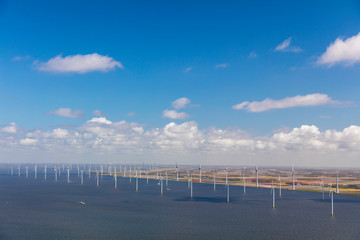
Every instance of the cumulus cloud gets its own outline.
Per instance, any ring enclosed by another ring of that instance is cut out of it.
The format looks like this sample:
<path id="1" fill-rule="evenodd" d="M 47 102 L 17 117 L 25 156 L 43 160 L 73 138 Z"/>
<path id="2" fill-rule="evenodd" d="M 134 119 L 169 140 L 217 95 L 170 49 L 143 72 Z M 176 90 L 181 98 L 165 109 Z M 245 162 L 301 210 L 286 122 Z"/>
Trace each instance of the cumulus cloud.
<path id="1" fill-rule="evenodd" d="M 99 110 L 95 110 L 92 112 L 93 116 L 102 117 L 106 116 L 105 115 L 104 113 Z"/>
<path id="2" fill-rule="evenodd" d="M 173 108 L 178 109 L 184 108 L 191 102 L 190 99 L 186 98 L 187 97 L 183 97 L 181 98 L 180 98 L 172 102 L 171 104 Z"/>
<path id="3" fill-rule="evenodd" d="M 15 123 L 13 122 L 8 125 L 0 129 L 0 132 L 9 133 L 15 133 L 17 132 L 17 128 Z"/>
<path id="4" fill-rule="evenodd" d="M 215 69 L 222 68 L 227 68 L 229 66 L 228 63 L 221 63 L 223 64 L 219 64 L 215 65 Z"/>
<path id="5" fill-rule="evenodd" d="M 356 35 L 346 39 L 338 38 L 332 43 L 327 48 L 325 52 L 321 55 L 316 63 L 325 65 L 332 66 L 339 63 L 342 63 L 346 65 L 352 65 L 360 61 L 360 32 Z"/>
<path id="6" fill-rule="evenodd" d="M 267 111 L 273 109 L 281 109 L 298 107 L 317 106 L 328 104 L 339 104 L 340 102 L 332 100 L 327 94 L 314 93 L 316 94 L 309 94 L 303 96 L 299 95 L 278 100 L 275 100 L 268 98 L 260 102 L 256 101 L 251 102 L 247 101 L 237 104 L 232 107 L 233 109 L 238 110 L 244 109 L 249 112 L 262 112 Z"/>
<path id="7" fill-rule="evenodd" d="M 303 50 L 299 47 L 295 46 L 291 46 L 292 37 L 290 37 L 286 39 L 281 43 L 277 46 L 276 46 L 274 50 L 276 51 L 285 52 L 300 52 Z"/>
<path id="8" fill-rule="evenodd" d="M 60 117 L 77 118 L 81 118 L 83 116 L 84 112 L 81 110 L 73 110 L 69 108 L 59 108 L 59 109 L 52 111 L 47 112 L 47 114 L 51 115 L 62 116 Z"/>
<path id="9" fill-rule="evenodd" d="M 63 57 L 59 55 L 51 59 L 46 62 L 35 62 L 39 71 L 43 71 L 57 73 L 77 73 L 81 74 L 94 71 L 101 71 L 106 72 L 114 69 L 118 67 L 122 69 L 124 68 L 121 62 L 115 61 L 113 58 L 95 53 L 91 54 L 83 55 L 80 54 Z"/>
<path id="10" fill-rule="evenodd" d="M 164 118 L 177 119 L 184 119 L 189 117 L 189 115 L 187 113 L 183 112 L 178 112 L 175 110 L 171 110 L 165 109 L 167 110 L 164 110 L 162 115 L 163 115 Z"/>

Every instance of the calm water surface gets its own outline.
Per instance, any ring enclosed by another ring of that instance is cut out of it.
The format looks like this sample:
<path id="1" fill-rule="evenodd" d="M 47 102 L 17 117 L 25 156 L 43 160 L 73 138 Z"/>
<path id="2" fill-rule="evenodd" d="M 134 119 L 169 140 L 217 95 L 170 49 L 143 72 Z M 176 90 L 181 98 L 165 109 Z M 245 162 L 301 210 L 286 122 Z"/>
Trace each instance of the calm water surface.
<path id="1" fill-rule="evenodd" d="M 330 217 L 330 201 L 327 193 L 325 201 L 321 201 L 321 194 L 291 191 L 283 191 L 281 200 L 276 196 L 276 209 L 272 209 L 272 197 L 269 189 L 248 188 L 244 196 L 242 187 L 230 187 L 230 203 L 226 203 L 226 192 L 224 186 L 218 186 L 214 193 L 212 185 L 194 183 L 194 197 L 190 200 L 190 193 L 185 182 L 170 182 L 162 197 L 158 181 L 150 180 L 148 186 L 145 179 L 139 180 L 139 192 L 135 192 L 135 179 L 130 183 L 128 178 L 118 178 L 118 190 L 114 189 L 112 177 L 104 177 L 99 188 L 96 187 L 96 181 L 94 175 L 90 179 L 84 174 L 84 185 L 81 185 L 76 173 L 71 175 L 72 183 L 67 183 L 64 172 L 55 183 L 53 174 L 48 174 L 48 180 L 44 180 L 41 174 L 35 180 L 32 175 L 27 179 L 23 176 L 0 175 L 0 239 L 25 239 L 34 240 L 65 239 L 69 240 L 112 239 L 188 239 L 299 239 L 360 239 L 360 197 L 339 195 L 334 195 L 334 216 Z"/>

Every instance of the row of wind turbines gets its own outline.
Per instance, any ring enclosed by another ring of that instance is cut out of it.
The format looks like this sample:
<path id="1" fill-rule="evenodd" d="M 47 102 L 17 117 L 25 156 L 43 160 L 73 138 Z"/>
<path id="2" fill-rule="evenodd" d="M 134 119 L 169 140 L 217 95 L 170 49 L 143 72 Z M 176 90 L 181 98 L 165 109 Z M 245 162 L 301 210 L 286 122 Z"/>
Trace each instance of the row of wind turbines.
<path id="1" fill-rule="evenodd" d="M 149 184 L 149 176 L 154 179 L 158 180 L 158 185 L 160 185 L 160 194 L 164 195 L 164 179 L 167 188 L 169 180 L 168 168 L 162 169 L 156 164 L 148 166 L 138 164 L 134 165 L 129 165 L 125 164 L 119 164 L 119 171 L 117 171 L 116 165 L 107 164 L 108 169 L 106 173 L 103 164 L 97 164 L 95 170 L 93 171 L 89 163 L 87 171 L 85 163 L 82 169 L 79 164 L 75 165 L 77 170 L 77 176 L 80 180 L 80 184 L 84 185 L 84 173 L 88 173 L 88 178 L 90 179 L 91 175 L 95 175 L 96 182 L 96 186 L 100 187 L 100 178 L 107 174 L 113 177 L 114 183 L 114 188 L 118 189 L 118 177 L 129 178 L 129 182 L 132 182 L 132 179 L 135 178 L 135 191 L 139 192 L 139 178 L 146 178 L 146 184 Z M 187 175 L 188 188 L 190 191 L 190 198 L 193 198 L 193 182 L 196 182 L 195 176 L 197 175 L 199 183 L 202 183 L 202 169 L 200 164 L 198 167 L 198 174 L 193 174 L 193 169 L 186 169 Z M 275 208 L 276 194 L 276 184 L 278 187 L 279 196 L 281 199 L 282 193 L 282 186 L 281 177 L 279 176 L 277 184 L 271 183 L 272 204 L 272 208 Z M 225 174 L 226 201 L 230 203 L 230 183 L 228 177 L 229 168 L 225 167 Z M 50 169 L 52 168 L 54 172 L 54 179 L 56 183 L 62 172 L 65 172 L 65 164 L 63 164 L 61 168 L 60 165 L 53 165 Z M 331 185 L 329 185 L 329 196 L 331 199 L 331 216 L 333 216 L 333 205 L 334 193 L 339 193 L 338 178 L 338 173 L 336 176 L 336 191 L 332 190 Z M 67 183 L 70 183 L 70 172 L 73 172 L 74 164 L 69 164 L 66 168 Z M 295 170 L 293 164 L 291 171 L 292 184 L 291 189 L 295 191 Z M 256 187 L 260 187 L 259 182 L 259 168 L 257 165 L 255 169 Z M 218 183 L 216 177 L 216 171 L 213 171 L 212 177 L 214 191 L 216 191 L 216 187 Z M 242 176 L 242 182 L 244 194 L 246 194 L 246 172 Z M 45 163 L 43 167 L 44 179 L 45 181 L 48 177 L 48 167 Z M 321 182 L 322 192 L 322 200 L 325 200 L 325 186 L 323 178 Z M 180 180 L 178 165 L 176 163 L 175 171 L 176 181 Z M 34 179 L 38 178 L 38 168 L 36 163 L 34 166 Z M 25 165 L 25 177 L 29 178 L 29 167 Z M 17 175 L 21 177 L 21 165 L 18 165 L 17 169 Z M 13 165 L 10 168 L 10 175 L 15 175 Z M 165 171 L 165 176 L 162 175 Z M 186 175 L 182 177 L 185 179 Z"/>

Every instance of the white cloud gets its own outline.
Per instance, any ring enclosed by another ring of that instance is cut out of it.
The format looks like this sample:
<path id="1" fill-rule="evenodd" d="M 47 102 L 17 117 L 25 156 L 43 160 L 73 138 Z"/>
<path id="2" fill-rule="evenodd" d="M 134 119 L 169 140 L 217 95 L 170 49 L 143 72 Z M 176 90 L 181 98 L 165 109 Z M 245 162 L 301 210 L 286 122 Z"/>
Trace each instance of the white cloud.
<path id="1" fill-rule="evenodd" d="M 36 139 L 26 138 L 24 139 L 20 139 L 20 142 L 18 142 L 22 145 L 33 145 L 37 143 L 39 141 Z"/>
<path id="2" fill-rule="evenodd" d="M 121 62 L 116 61 L 112 58 L 107 56 L 103 56 L 94 52 L 93 54 L 81 55 L 80 54 L 63 57 L 59 55 L 51 59 L 46 62 L 35 62 L 38 68 L 38 70 L 42 71 L 58 73 L 81 73 L 79 74 L 95 71 L 101 71 L 106 72 L 114 69 L 117 67 L 122 69 L 124 68 Z"/>
<path id="3" fill-rule="evenodd" d="M 59 108 L 59 109 L 52 111 L 47 112 L 47 114 L 51 115 L 62 116 L 60 117 L 77 118 L 81 118 L 83 116 L 84 112 L 81 110 L 73 110 L 69 108 Z"/>
<path id="4" fill-rule="evenodd" d="M 332 43 L 327 47 L 326 52 L 321 55 L 316 63 L 325 65 L 332 66 L 339 63 L 343 63 L 347 65 L 352 65 L 360 61 L 360 32 L 356 35 L 346 39 L 338 38 Z"/>
<path id="5" fill-rule="evenodd" d="M 171 103 L 172 107 L 176 108 L 174 109 L 179 109 L 184 108 L 191 102 L 190 99 L 186 98 L 187 97 L 183 97 L 181 98 L 180 98 L 176 100 Z"/>
<path id="6" fill-rule="evenodd" d="M 260 112 L 267 111 L 273 109 L 281 109 L 297 107 L 316 106 L 328 104 L 338 104 L 339 102 L 332 100 L 329 96 L 325 94 L 316 93 L 314 94 L 310 94 L 304 96 L 298 95 L 294 97 L 288 97 L 283 99 L 277 100 L 270 99 L 268 98 L 260 102 L 257 101 L 251 102 L 246 101 L 233 106 L 232 108 L 236 110 L 244 109 L 249 112 Z"/>
<path id="7" fill-rule="evenodd" d="M 299 47 L 295 46 L 291 46 L 292 37 L 290 37 L 286 39 L 281 43 L 277 46 L 276 45 L 275 51 L 288 52 L 300 52 L 303 50 Z"/>
<path id="8" fill-rule="evenodd" d="M 9 133 L 15 133 L 17 132 L 16 125 L 13 121 L 12 123 L 11 123 L 7 126 L 6 126 L 1 129 L 0 128 L 0 132 Z"/>
<path id="9" fill-rule="evenodd" d="M 215 69 L 222 68 L 227 68 L 229 66 L 228 63 L 223 63 L 221 64 L 215 65 Z"/>
<path id="10" fill-rule="evenodd" d="M 184 72 L 187 73 L 191 71 L 193 67 L 189 67 L 185 69 Z"/>
<path id="11" fill-rule="evenodd" d="M 99 110 L 95 110 L 92 112 L 93 116 L 99 117 L 103 117 L 106 115 L 104 113 Z"/>
<path id="12" fill-rule="evenodd" d="M 189 115 L 187 113 L 183 112 L 178 112 L 175 110 L 169 110 L 167 109 L 163 111 L 163 116 L 164 118 L 177 119 L 184 119 L 189 117 Z"/>

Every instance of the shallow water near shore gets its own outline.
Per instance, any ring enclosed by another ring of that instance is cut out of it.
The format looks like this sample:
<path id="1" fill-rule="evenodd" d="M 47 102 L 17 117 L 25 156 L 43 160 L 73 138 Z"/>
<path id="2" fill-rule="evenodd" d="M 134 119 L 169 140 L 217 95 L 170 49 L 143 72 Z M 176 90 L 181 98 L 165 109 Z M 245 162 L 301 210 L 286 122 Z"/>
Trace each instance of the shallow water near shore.
<path id="1" fill-rule="evenodd" d="M 81 185 L 77 174 L 71 174 L 71 183 L 66 183 L 66 176 L 64 172 L 55 183 L 53 174 L 48 174 L 47 180 L 43 180 L 43 175 L 39 174 L 37 180 L 33 177 L 0 175 L 0 239 L 29 239 L 34 240 L 65 239 L 69 240 L 98 239 L 256 239 L 360 239 L 360 196 L 334 195 L 334 217 L 330 216 L 330 200 L 327 192 L 323 202 L 321 193 L 289 191 L 282 190 L 282 199 L 276 192 L 276 208 L 272 209 L 272 198 L 270 189 L 246 188 L 246 194 L 243 193 L 243 187 L 230 186 L 230 203 L 226 202 L 225 186 L 218 185 L 215 192 L 212 185 L 194 183 L 194 196 L 191 200 L 187 182 L 177 182 L 169 181 L 169 187 L 164 186 L 164 195 L 160 196 L 160 187 L 157 180 L 150 180 L 148 185 L 145 179 L 139 179 L 139 191 L 135 192 L 135 179 L 130 183 L 128 178 L 118 177 L 118 190 L 114 189 L 113 178 L 105 175 L 100 182 L 100 187 L 96 187 L 95 176 L 84 175 L 84 185 Z"/>

